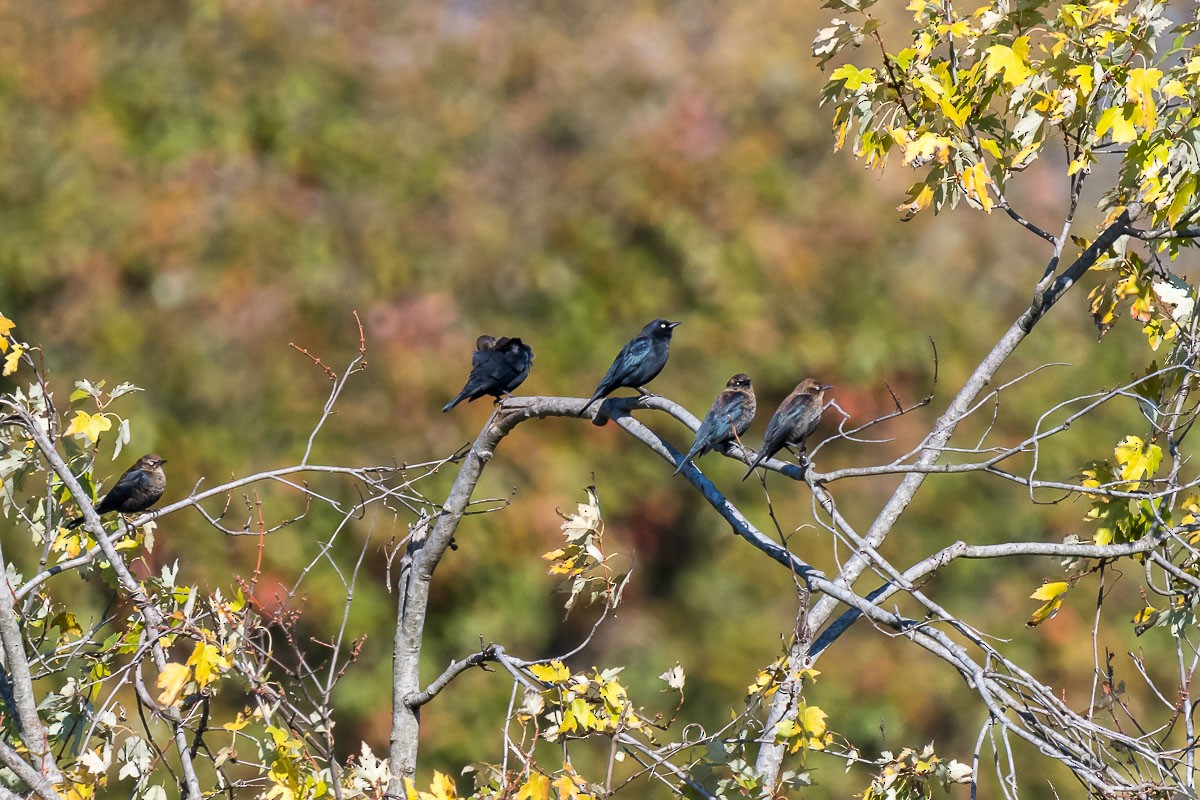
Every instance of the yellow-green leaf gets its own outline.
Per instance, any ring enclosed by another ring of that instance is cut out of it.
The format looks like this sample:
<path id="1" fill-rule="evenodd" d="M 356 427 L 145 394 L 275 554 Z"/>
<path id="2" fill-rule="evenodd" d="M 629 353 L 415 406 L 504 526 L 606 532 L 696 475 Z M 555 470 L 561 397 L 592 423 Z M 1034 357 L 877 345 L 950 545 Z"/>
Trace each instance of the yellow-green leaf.
<path id="1" fill-rule="evenodd" d="M 1029 37 L 1018 37 L 1011 47 L 997 44 L 987 48 L 984 61 L 986 78 L 990 80 L 1002 72 L 1004 83 L 1010 87 L 1023 83 L 1031 74 L 1027 60 L 1029 49 Z"/>
<path id="2" fill-rule="evenodd" d="M 873 68 L 860 69 L 850 64 L 845 64 L 834 70 L 830 77 L 830 81 L 844 81 L 845 88 L 850 91 L 856 91 L 864 85 L 870 85 L 876 83 L 876 74 Z"/>
<path id="3" fill-rule="evenodd" d="M 1117 462 L 1121 467 L 1120 478 L 1129 482 L 1131 491 L 1138 489 L 1142 479 L 1152 476 L 1157 470 L 1162 458 L 1162 451 L 1159 446 L 1145 442 L 1140 437 L 1129 435 L 1117 445 L 1114 452 Z"/>

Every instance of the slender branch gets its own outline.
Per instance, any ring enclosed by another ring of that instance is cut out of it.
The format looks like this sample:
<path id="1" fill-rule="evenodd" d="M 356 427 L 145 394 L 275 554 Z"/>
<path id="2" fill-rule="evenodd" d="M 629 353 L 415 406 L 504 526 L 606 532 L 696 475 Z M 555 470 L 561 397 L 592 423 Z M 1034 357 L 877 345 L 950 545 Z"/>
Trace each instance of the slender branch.
<path id="1" fill-rule="evenodd" d="M 61 797 L 52 784 L 61 781 L 61 775 L 55 772 L 54 777 L 50 778 L 40 770 L 35 768 L 23 760 L 18 752 L 10 745 L 6 741 L 0 740 L 0 761 L 14 773 L 19 779 L 23 781 L 43 800 L 61 800 Z"/>

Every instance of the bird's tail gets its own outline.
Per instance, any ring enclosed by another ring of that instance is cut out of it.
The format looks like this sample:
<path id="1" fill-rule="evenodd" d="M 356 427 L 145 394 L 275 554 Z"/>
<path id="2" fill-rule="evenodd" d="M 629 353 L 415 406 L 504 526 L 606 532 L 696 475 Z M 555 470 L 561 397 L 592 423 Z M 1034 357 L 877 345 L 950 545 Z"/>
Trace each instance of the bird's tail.
<path id="1" fill-rule="evenodd" d="M 691 460 L 696 454 L 697 448 L 693 447 L 681 460 L 672 474 L 672 476 L 677 475 Z"/>
<path id="2" fill-rule="evenodd" d="M 84 523 L 84 516 L 79 516 L 70 521 L 66 523 L 63 527 L 67 529 L 73 529 Z"/>
<path id="3" fill-rule="evenodd" d="M 601 395 L 598 393 L 591 397 L 591 398 L 581 411 L 579 416 L 583 416 L 587 412 L 589 408 L 593 405 L 600 399 L 601 399 Z"/>
<path id="4" fill-rule="evenodd" d="M 463 391 L 450 401 L 442 408 L 442 412 L 445 413 L 451 410 L 467 396 L 467 392 Z"/>
<path id="5" fill-rule="evenodd" d="M 764 459 L 764 451 L 760 451 L 759 455 L 754 460 L 751 464 L 750 467 L 741 480 L 745 481 L 755 470 Z"/>

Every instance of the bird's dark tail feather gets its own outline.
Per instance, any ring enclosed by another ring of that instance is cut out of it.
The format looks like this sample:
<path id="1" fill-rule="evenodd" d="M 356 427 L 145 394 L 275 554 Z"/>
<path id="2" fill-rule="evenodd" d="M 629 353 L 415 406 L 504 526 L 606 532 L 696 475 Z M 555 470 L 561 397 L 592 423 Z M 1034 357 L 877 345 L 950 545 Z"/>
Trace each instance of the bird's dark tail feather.
<path id="1" fill-rule="evenodd" d="M 63 527 L 67 529 L 73 529 L 84 523 L 84 516 L 79 516 L 70 521 L 66 523 Z"/>
<path id="2" fill-rule="evenodd" d="M 692 449 L 685 455 L 683 457 L 672 474 L 672 476 L 677 475 L 697 454 L 697 449 Z"/>
<path id="3" fill-rule="evenodd" d="M 760 454 L 751 464 L 750 467 L 743 477 L 741 481 L 745 481 L 755 470 L 759 465 L 763 459 Z"/>
<path id="4" fill-rule="evenodd" d="M 461 392 L 441 409 L 444 414 L 452 409 L 466 397 L 466 392 Z"/>

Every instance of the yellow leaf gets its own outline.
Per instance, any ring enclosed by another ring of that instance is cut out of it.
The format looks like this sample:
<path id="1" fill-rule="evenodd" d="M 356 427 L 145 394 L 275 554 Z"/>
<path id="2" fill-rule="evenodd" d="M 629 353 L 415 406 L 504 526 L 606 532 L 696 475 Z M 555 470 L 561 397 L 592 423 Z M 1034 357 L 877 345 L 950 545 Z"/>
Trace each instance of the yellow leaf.
<path id="1" fill-rule="evenodd" d="M 234 721 L 223 724 L 222 729 L 230 731 L 239 731 L 248 725 L 251 720 L 245 716 L 242 712 L 238 712 L 237 717 Z"/>
<path id="2" fill-rule="evenodd" d="M 1126 118 L 1122 109 L 1114 106 L 1103 112 L 1098 120 L 1096 130 L 1096 138 L 1102 138 L 1111 131 L 1112 141 L 1116 143 L 1126 143 L 1133 142 L 1136 138 L 1136 133 L 1132 121 Z"/>
<path id="3" fill-rule="evenodd" d="M 965 129 L 966 120 L 971 110 L 971 105 L 967 103 L 960 107 L 954 106 L 950 101 L 945 98 L 939 98 L 939 105 L 943 113 L 954 125 L 960 129 Z"/>
<path id="4" fill-rule="evenodd" d="M 176 663 L 168 663 L 159 674 L 156 683 L 161 692 L 157 699 L 158 703 L 165 706 L 173 706 L 177 704 L 185 686 L 190 678 L 191 672 L 187 666 Z"/>
<path id="5" fill-rule="evenodd" d="M 1114 451 L 1117 462 L 1122 468 L 1120 474 L 1121 479 L 1130 482 L 1130 491 L 1137 490 L 1142 479 L 1153 475 L 1157 470 L 1162 458 L 1162 452 L 1159 446 L 1146 443 L 1139 436 L 1126 436 L 1117 446 Z"/>
<path id="6" fill-rule="evenodd" d="M 223 672 L 230 668 L 230 662 L 222 655 L 220 650 L 217 646 L 200 641 L 196 645 L 186 664 L 194 668 L 195 678 L 201 688 L 210 684 Z"/>
<path id="7" fill-rule="evenodd" d="M 897 206 L 897 211 L 901 212 L 904 220 L 908 220 L 930 205 L 934 196 L 934 190 L 931 186 L 923 184 L 919 184 L 920 188 L 915 194 L 909 202 Z"/>
<path id="8" fill-rule="evenodd" d="M 1085 99 L 1091 94 L 1094 85 L 1093 68 L 1091 64 L 1081 64 L 1067 71 L 1067 74 L 1075 78 L 1081 93 Z"/>
<path id="9" fill-rule="evenodd" d="M 1065 594 L 1070 588 L 1068 582 L 1049 582 L 1044 584 L 1036 591 L 1030 595 L 1031 599 L 1046 601 L 1052 600 Z"/>
<path id="10" fill-rule="evenodd" d="M 556 790 L 559 800 L 574 800 L 580 795 L 577 787 L 573 780 L 567 775 L 563 775 L 551 783 L 552 787 Z"/>
<path id="11" fill-rule="evenodd" d="M 65 435 L 82 435 L 93 442 L 97 442 L 101 433 L 112 428 L 112 423 L 103 413 L 89 414 L 84 411 L 77 411 L 74 418 L 65 432 Z"/>
<path id="12" fill-rule="evenodd" d="M 1163 74 L 1161 70 L 1154 68 L 1135 68 L 1130 71 L 1126 86 L 1127 95 L 1129 100 L 1134 106 L 1133 122 L 1145 128 L 1153 128 L 1156 123 L 1156 108 L 1153 93 L 1157 89 Z"/>
<path id="13" fill-rule="evenodd" d="M 19 361 L 24 352 L 24 347 L 19 344 L 13 346 L 12 351 L 5 357 L 3 369 L 0 373 L 0 375 L 7 376 L 15 372 L 19 364 Z M 7 339 L 0 339 L 3 342 L 7 345 Z"/>
<path id="14" fill-rule="evenodd" d="M 2 314 L 0 314 L 0 353 L 6 352 L 8 348 L 8 335 L 15 326 L 15 323 Z"/>
<path id="15" fill-rule="evenodd" d="M 802 710 L 799 716 L 799 721 L 809 736 L 818 738 L 824 736 L 827 729 L 826 721 L 828 714 L 818 707 L 812 706 L 806 706 Z"/>
<path id="16" fill-rule="evenodd" d="M 433 778 L 431 782 L 431 792 L 429 796 L 434 800 L 454 800 L 458 797 L 455 783 L 450 777 L 439 771 L 435 770 Z"/>
<path id="17" fill-rule="evenodd" d="M 1056 615 L 1063 602 L 1064 596 L 1061 595 L 1046 603 L 1033 613 L 1025 624 L 1030 627 L 1034 627 L 1051 618 Z"/>
<path id="18" fill-rule="evenodd" d="M 515 800 L 549 800 L 551 784 L 549 777 L 539 774 L 535 774 L 530 776 L 529 780 L 518 789 Z"/>
<path id="19" fill-rule="evenodd" d="M 1031 72 L 1028 66 L 1027 59 L 1029 48 L 1029 37 L 1020 37 L 1013 42 L 1011 47 L 1003 45 L 993 45 L 987 49 L 984 61 L 986 77 L 990 80 L 1002 71 L 1004 83 L 1011 87 L 1023 83 L 1029 76 Z"/>
<path id="20" fill-rule="evenodd" d="M 545 664 L 536 664 L 529 667 L 530 671 L 537 679 L 546 683 L 556 684 L 565 682 L 570 676 L 570 672 L 562 662 L 556 660 Z"/>
<path id="21" fill-rule="evenodd" d="M 969 200 L 973 200 L 986 212 L 990 212 L 993 205 L 993 201 L 988 192 L 988 187 L 992 182 L 985 165 L 982 163 L 978 163 L 963 171 L 961 178 L 965 194 Z"/>

